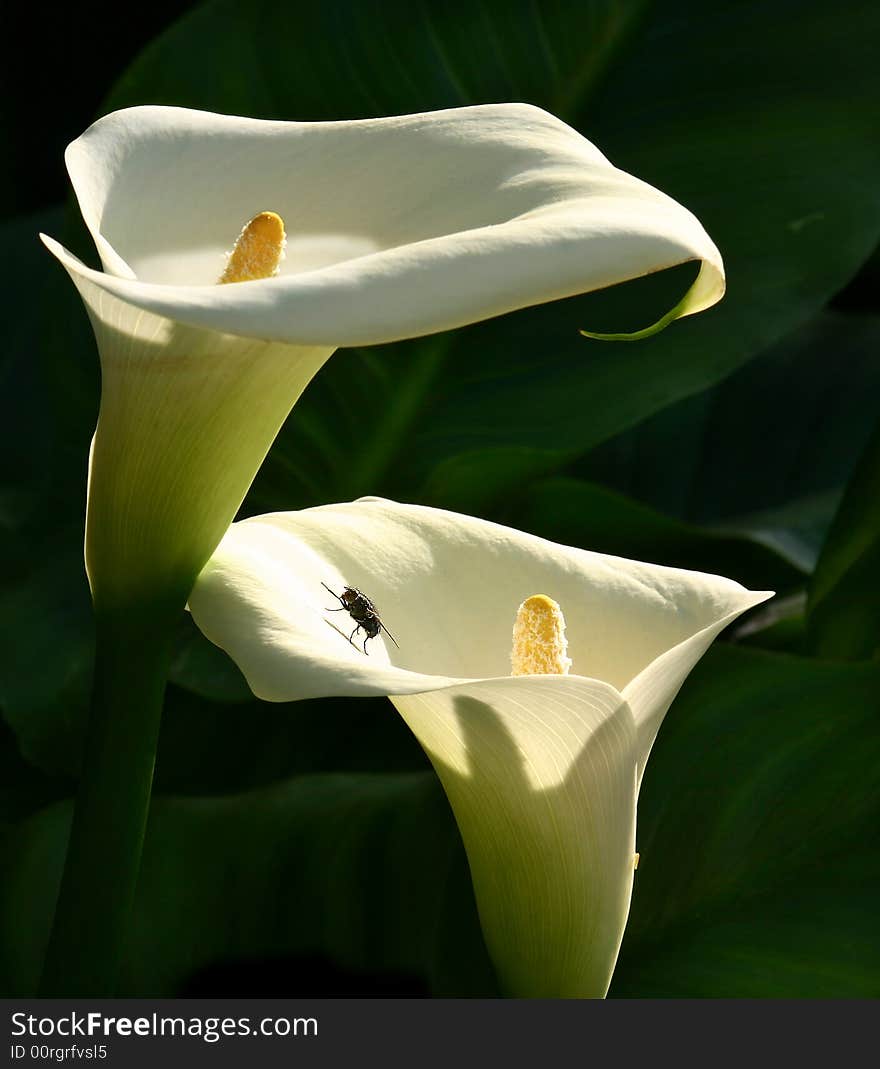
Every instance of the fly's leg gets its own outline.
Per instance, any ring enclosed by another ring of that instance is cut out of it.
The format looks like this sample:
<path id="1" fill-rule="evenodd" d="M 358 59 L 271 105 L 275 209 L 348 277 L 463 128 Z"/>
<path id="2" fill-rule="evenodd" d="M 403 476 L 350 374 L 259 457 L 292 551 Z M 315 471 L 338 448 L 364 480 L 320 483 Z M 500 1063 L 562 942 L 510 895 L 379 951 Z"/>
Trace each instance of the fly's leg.
<path id="1" fill-rule="evenodd" d="M 321 585 L 333 596 L 340 602 L 340 607 L 329 609 L 325 609 L 325 611 L 339 611 L 348 610 L 347 606 L 342 602 L 342 598 L 337 593 L 327 586 L 327 584 L 322 582 Z"/>

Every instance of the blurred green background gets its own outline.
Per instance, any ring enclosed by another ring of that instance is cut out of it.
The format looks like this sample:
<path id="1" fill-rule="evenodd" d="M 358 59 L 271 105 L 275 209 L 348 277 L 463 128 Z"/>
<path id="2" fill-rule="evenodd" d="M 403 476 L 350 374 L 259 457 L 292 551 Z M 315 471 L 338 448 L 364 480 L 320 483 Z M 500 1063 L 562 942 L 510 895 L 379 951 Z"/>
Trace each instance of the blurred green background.
<path id="1" fill-rule="evenodd" d="M 671 710 L 650 761 L 639 806 L 639 863 L 632 912 L 610 996 L 854 997 L 880 995 L 878 784 L 880 777 L 880 261 L 876 253 L 880 224 L 880 9 L 873 0 L 696 4 L 693 0 L 470 0 L 458 3 L 215 1 L 128 9 L 112 55 L 93 27 L 119 16 L 109 4 L 80 7 L 51 21 L 22 10 L 14 40 L 41 39 L 42 67 L 27 80 L 4 70 L 3 277 L 0 523 L 3 568 L 0 658 L 0 991 L 15 996 L 34 990 L 61 863 L 80 756 L 91 666 L 91 619 L 81 553 L 87 451 L 98 407 L 98 360 L 86 317 L 68 280 L 35 239 L 45 229 L 96 263 L 63 175 L 62 148 L 101 113 L 136 103 L 168 103 L 246 115 L 305 120 L 366 117 L 501 100 L 532 101 L 570 122 L 621 167 L 662 188 L 696 213 L 725 255 L 730 290 L 721 305 L 640 344 L 587 341 L 577 330 L 639 329 L 672 304 L 694 274 L 686 267 L 598 294 L 543 306 L 439 337 L 335 354 L 292 413 L 243 506 L 242 515 L 377 494 L 470 512 L 581 547 L 726 575 L 779 596 L 729 630 L 698 666 Z M 167 702 L 146 851 L 121 993 L 131 995 L 391 994 L 474 995 L 495 993 L 456 826 L 426 758 L 385 699 L 258 704 L 233 665 L 183 620 Z"/>

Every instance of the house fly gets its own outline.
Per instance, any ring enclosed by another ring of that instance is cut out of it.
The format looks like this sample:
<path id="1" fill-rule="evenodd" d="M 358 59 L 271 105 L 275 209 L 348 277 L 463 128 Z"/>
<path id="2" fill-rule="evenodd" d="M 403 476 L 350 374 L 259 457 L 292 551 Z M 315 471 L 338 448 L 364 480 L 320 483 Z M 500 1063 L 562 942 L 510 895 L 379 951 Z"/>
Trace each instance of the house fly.
<path id="1" fill-rule="evenodd" d="M 363 642 L 363 651 L 366 655 L 366 642 L 377 636 L 380 630 L 384 631 L 395 645 L 400 648 L 394 637 L 382 622 L 375 606 L 371 599 L 357 588 L 345 586 L 342 595 L 338 594 L 323 582 L 322 584 L 340 603 L 340 608 L 325 611 L 339 611 L 346 610 L 356 625 L 349 638 L 349 642 L 354 645 L 353 639 L 358 630 L 363 630 L 366 636 Z"/>

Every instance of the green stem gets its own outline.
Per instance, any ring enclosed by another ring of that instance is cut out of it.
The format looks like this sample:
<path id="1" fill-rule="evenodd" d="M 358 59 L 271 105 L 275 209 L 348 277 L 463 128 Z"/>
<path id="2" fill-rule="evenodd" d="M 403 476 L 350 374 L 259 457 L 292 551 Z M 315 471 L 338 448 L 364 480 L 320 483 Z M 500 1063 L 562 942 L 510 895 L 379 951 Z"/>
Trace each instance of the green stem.
<path id="1" fill-rule="evenodd" d="M 137 879 L 150 798 L 154 765 L 174 624 L 183 604 L 173 606 L 132 606 L 127 611 L 97 612 L 97 643 L 91 715 L 81 778 L 55 916 L 44 965 L 40 994 L 45 997 L 106 997 L 114 994 Z"/>

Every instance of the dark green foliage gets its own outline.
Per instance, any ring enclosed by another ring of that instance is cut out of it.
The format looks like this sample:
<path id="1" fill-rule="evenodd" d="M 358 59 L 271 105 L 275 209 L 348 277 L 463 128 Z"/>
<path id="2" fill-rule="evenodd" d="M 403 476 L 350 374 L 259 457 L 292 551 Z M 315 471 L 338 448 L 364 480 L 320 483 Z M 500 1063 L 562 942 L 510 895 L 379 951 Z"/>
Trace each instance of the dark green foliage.
<path id="1" fill-rule="evenodd" d="M 867 446 L 840 505 L 814 573 L 810 588 L 808 623 L 813 646 L 819 656 L 852 660 L 877 658 L 880 653 L 880 424 Z"/>

